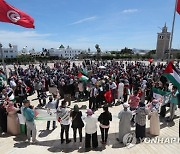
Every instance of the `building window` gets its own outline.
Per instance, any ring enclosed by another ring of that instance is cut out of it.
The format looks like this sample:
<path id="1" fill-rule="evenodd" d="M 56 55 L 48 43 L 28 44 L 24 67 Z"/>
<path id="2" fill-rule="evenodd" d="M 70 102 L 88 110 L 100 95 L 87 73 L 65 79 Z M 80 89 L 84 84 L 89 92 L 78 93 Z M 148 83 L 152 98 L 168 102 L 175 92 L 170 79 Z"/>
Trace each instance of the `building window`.
<path id="1" fill-rule="evenodd" d="M 12 58 L 13 58 L 12 54 L 11 57 Z"/>
<path id="2" fill-rule="evenodd" d="M 164 39 L 164 36 L 159 36 L 160 39 Z"/>
<path id="3" fill-rule="evenodd" d="M 5 49 L 4 53 L 8 53 L 7 49 L 6 51 Z"/>
<path id="4" fill-rule="evenodd" d="M 12 49 L 10 52 L 13 53 Z"/>

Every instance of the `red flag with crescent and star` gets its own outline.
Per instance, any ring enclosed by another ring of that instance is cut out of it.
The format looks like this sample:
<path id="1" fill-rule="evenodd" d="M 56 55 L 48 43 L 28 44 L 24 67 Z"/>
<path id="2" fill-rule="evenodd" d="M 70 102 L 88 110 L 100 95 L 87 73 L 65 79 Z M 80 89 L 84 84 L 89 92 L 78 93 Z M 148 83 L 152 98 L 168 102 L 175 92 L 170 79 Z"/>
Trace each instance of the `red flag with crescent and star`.
<path id="1" fill-rule="evenodd" d="M 180 0 L 177 1 L 177 6 L 176 10 L 179 14 L 180 16 Z"/>
<path id="2" fill-rule="evenodd" d="M 4 1 L 5 0 L 0 0 L 0 20 L 1 22 L 5 22 L 14 24 L 19 25 L 26 28 L 35 28 L 34 23 L 34 19 L 27 14 L 20 10 L 15 8 L 9 4 Z"/>

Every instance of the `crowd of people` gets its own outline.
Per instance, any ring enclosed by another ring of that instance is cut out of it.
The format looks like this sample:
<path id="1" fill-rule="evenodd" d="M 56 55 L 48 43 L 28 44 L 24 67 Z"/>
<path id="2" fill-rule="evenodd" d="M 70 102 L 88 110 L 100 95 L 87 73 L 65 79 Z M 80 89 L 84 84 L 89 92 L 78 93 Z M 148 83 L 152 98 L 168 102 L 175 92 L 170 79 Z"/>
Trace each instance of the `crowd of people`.
<path id="1" fill-rule="evenodd" d="M 46 64 L 40 64 L 37 66 L 30 64 L 27 69 L 19 65 L 14 65 L 14 69 L 10 69 L 7 82 L 0 78 L 0 126 L 1 132 L 16 135 L 20 134 L 20 127 L 17 113 L 21 113 L 25 117 L 27 133 L 26 133 L 29 143 L 32 135 L 32 141 L 37 143 L 36 136 L 36 125 L 34 121 L 36 116 L 33 107 L 27 97 L 37 94 L 38 103 L 36 107 L 45 108 L 48 110 L 53 109 L 57 110 L 57 121 L 60 123 L 61 127 L 60 139 L 62 144 L 66 141 L 66 145 L 72 141 L 69 138 L 69 128 L 72 127 L 73 131 L 73 139 L 75 143 L 77 140 L 77 131 L 78 129 L 80 142 L 82 142 L 82 130 L 85 125 L 85 148 L 87 149 L 91 147 L 98 148 L 97 125 L 99 121 L 102 144 L 106 144 L 108 139 L 108 133 L 112 119 L 112 113 L 109 112 L 109 107 L 115 107 L 122 104 L 124 109 L 118 114 L 119 122 L 119 134 L 117 139 L 119 142 L 123 142 L 123 138 L 126 134 L 131 132 L 131 128 L 135 126 L 135 132 L 137 140 L 142 139 L 146 136 L 146 116 L 150 121 L 150 134 L 156 136 L 160 134 L 160 125 L 159 114 L 162 118 L 166 118 L 166 107 L 170 107 L 170 116 L 165 120 L 172 122 L 175 116 L 175 111 L 179 105 L 179 93 L 178 89 L 175 85 L 171 86 L 169 82 L 162 74 L 167 65 L 158 63 L 157 65 L 152 63 L 146 64 L 142 62 L 92 61 L 88 60 L 81 63 L 83 64 L 67 61 L 56 62 L 52 68 Z M 153 97 L 152 87 L 171 92 L 171 97 L 168 103 L 162 106 L 162 99 L 158 99 Z M 86 116 L 84 117 L 77 104 L 81 101 L 87 101 L 87 107 Z M 103 108 L 103 113 L 97 116 L 96 112 L 99 108 Z M 72 101 L 77 101 L 72 110 L 68 107 L 72 106 Z M 47 121 L 47 130 L 49 130 L 51 121 Z M 53 125 L 53 129 L 56 129 L 56 121 L 52 121 Z M 85 76 L 87 80 L 81 79 L 79 74 Z M 175 67 L 179 68 L 179 63 L 177 63 Z M 47 95 L 51 92 L 51 96 Z M 64 137 L 64 131 L 65 133 L 65 140 Z M 47 103 L 47 98 L 49 99 Z"/>

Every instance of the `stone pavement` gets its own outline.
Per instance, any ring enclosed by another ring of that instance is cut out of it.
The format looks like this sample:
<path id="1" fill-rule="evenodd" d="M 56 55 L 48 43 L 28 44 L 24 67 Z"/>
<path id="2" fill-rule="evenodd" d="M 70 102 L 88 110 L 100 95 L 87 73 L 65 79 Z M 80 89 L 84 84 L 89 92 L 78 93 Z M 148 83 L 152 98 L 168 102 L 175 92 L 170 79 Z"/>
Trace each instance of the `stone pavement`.
<path id="1" fill-rule="evenodd" d="M 98 126 L 99 147 L 95 150 L 92 150 L 88 152 L 85 151 L 84 146 L 84 137 L 82 143 L 79 142 L 78 138 L 76 143 L 74 143 L 72 138 L 73 132 L 70 127 L 70 137 L 72 140 L 72 142 L 68 144 L 60 144 L 60 126 L 57 121 L 57 128 L 52 131 L 50 126 L 50 131 L 46 130 L 46 121 L 36 121 L 37 129 L 37 138 L 40 142 L 36 144 L 29 144 L 25 142 L 26 138 L 25 136 L 10 136 L 8 135 L 0 136 L 0 154 L 41 154 L 41 153 L 45 154 L 52 153 L 100 153 L 109 154 L 112 152 L 116 153 L 139 154 L 143 153 L 144 154 L 162 153 L 169 154 L 179 154 L 180 152 L 179 144 L 175 142 L 171 143 L 170 144 L 168 140 L 166 143 L 159 142 L 161 143 L 150 143 L 149 144 L 150 140 L 146 140 L 146 142 L 138 144 L 126 146 L 117 142 L 116 139 L 118 137 L 119 125 L 119 121 L 117 118 L 118 113 L 122 109 L 122 105 L 118 106 L 114 106 L 109 109 L 113 116 L 113 120 L 110 125 L 109 136 L 108 140 L 107 145 L 103 145 L 99 142 L 101 141 L 100 134 L 100 130 Z M 161 126 L 160 137 L 178 137 L 179 118 L 178 117 L 171 123 L 161 122 Z M 83 105 L 88 105 L 88 102 L 80 102 L 78 103 L 72 103 L 71 108 L 74 104 Z M 99 110 L 94 113 L 99 116 L 103 109 L 99 109 Z M 31 101 L 35 107 L 38 103 L 36 99 L 35 101 Z M 147 119 L 147 137 L 148 135 L 149 122 Z M 29 100 L 36 98 L 36 95 L 29 97 Z M 179 109 L 177 110 L 175 115 L 180 115 Z M 83 138 L 85 133 L 83 128 Z M 82 110 L 83 113 L 87 110 Z M 132 131 L 135 130 L 133 126 Z"/>

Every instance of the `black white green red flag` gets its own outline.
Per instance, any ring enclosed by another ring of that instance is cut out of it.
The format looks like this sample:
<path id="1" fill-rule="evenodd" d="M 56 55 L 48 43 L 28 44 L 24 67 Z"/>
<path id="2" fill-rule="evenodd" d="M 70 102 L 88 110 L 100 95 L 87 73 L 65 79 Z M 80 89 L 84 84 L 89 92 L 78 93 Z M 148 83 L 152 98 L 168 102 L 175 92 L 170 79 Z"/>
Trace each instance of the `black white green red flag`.
<path id="1" fill-rule="evenodd" d="M 169 62 L 169 63 L 165 70 L 164 69 L 164 73 L 163 76 L 164 76 L 175 86 L 179 89 L 180 89 L 180 74 L 178 69 L 174 66 L 172 62 Z"/>

